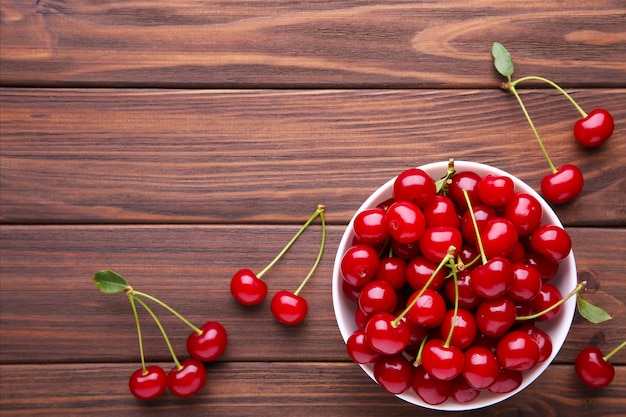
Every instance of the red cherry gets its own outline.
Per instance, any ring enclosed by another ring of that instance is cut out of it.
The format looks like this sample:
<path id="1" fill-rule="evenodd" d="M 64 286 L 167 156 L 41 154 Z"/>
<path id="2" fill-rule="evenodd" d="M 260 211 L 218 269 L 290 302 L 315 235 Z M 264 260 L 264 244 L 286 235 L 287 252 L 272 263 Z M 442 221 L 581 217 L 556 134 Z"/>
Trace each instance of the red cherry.
<path id="1" fill-rule="evenodd" d="M 458 288 L 458 307 L 469 310 L 474 310 L 482 300 L 482 298 L 476 294 L 471 285 L 471 270 L 465 270 L 457 273 L 457 286 L 455 286 L 454 280 L 447 280 L 444 289 L 447 300 L 451 303 L 454 303 L 455 299 L 455 294 Z"/>
<path id="2" fill-rule="evenodd" d="M 439 292 L 429 289 L 425 289 L 420 297 L 414 303 L 407 313 L 410 320 L 415 323 L 430 328 L 434 328 L 440 325 L 444 319 L 446 308 L 445 300 Z M 407 302 L 407 306 L 414 301 L 419 292 L 414 292 Z"/>
<path id="3" fill-rule="evenodd" d="M 356 215 L 353 225 L 353 228 L 356 239 L 361 243 L 367 244 L 373 246 L 383 244 L 389 237 L 389 233 L 387 229 L 385 219 L 386 213 L 384 209 L 377 207 L 378 208 L 367 209 Z"/>
<path id="4" fill-rule="evenodd" d="M 459 308 L 457 312 L 454 327 L 450 341 L 450 345 L 462 349 L 469 347 L 475 340 L 477 332 L 477 327 L 475 317 L 470 311 Z M 450 309 L 446 313 L 440 327 L 440 337 L 447 337 L 450 332 L 452 326 L 452 322 L 455 317 L 454 313 L 454 309 Z"/>
<path id="5" fill-rule="evenodd" d="M 540 226 L 542 220 L 543 210 L 540 203 L 536 198 L 529 194 L 523 193 L 516 193 L 504 207 L 504 217 L 512 223 L 516 230 L 519 236 L 529 236 L 536 228 Z"/>
<path id="6" fill-rule="evenodd" d="M 174 395 L 181 397 L 190 397 L 199 391 L 204 385 L 206 381 L 206 370 L 203 364 L 199 361 L 193 358 L 189 358 L 182 362 L 180 368 L 174 367 L 167 375 L 167 386 Z"/>
<path id="7" fill-rule="evenodd" d="M 513 181 L 510 177 L 488 174 L 481 178 L 477 186 L 477 191 L 480 201 L 485 204 L 492 207 L 502 207 L 514 196 L 514 185 Z"/>
<path id="8" fill-rule="evenodd" d="M 411 386 L 413 373 L 413 366 L 402 354 L 395 354 L 397 355 L 383 356 L 374 364 L 374 376 L 379 385 L 384 388 L 387 392 L 398 395 L 405 392 Z"/>
<path id="9" fill-rule="evenodd" d="M 572 164 L 565 164 L 559 168 L 556 172 L 546 175 L 542 180 L 540 184 L 541 191 L 546 200 L 554 204 L 563 204 L 572 200 L 580 194 L 584 185 L 584 179 L 581 170 Z"/>
<path id="10" fill-rule="evenodd" d="M 164 370 L 158 366 L 149 366 L 144 369 L 142 368 L 138 369 L 131 374 L 129 381 L 129 388 L 132 394 L 137 398 L 141 400 L 151 400 L 160 396 L 166 390 L 166 375 Z"/>
<path id="11" fill-rule="evenodd" d="M 495 382 L 487 389 L 494 394 L 503 394 L 511 392 L 516 389 L 522 384 L 523 380 L 523 375 L 521 371 L 508 370 L 502 367 L 497 377 Z"/>
<path id="12" fill-rule="evenodd" d="M 513 280 L 511 286 L 506 290 L 506 295 L 514 301 L 519 302 L 526 302 L 530 301 L 536 297 L 542 287 L 542 279 L 537 269 L 530 265 L 522 263 L 515 263 L 512 265 L 513 273 Z"/>
<path id="13" fill-rule="evenodd" d="M 353 332 L 346 342 L 347 353 L 354 362 L 361 364 L 376 362 L 381 356 L 381 354 L 373 350 L 366 341 L 365 330 L 361 328 Z"/>
<path id="14" fill-rule="evenodd" d="M 539 273 L 543 282 L 548 281 L 554 277 L 557 273 L 559 268 L 559 264 L 548 259 L 544 256 L 534 251 L 530 250 L 531 251 L 526 252 L 526 263 L 535 268 Z"/>
<path id="15" fill-rule="evenodd" d="M 490 220 L 480 233 L 483 246 L 486 257 L 489 259 L 496 256 L 508 257 L 512 252 L 518 242 L 518 235 L 513 223 L 506 219 L 501 217 L 497 217 Z"/>
<path id="16" fill-rule="evenodd" d="M 431 277 L 439 265 L 431 261 L 422 256 L 418 256 L 411 259 L 408 263 L 406 272 L 407 282 L 413 290 L 418 291 L 422 289 Z M 442 287 L 445 281 L 446 273 L 442 268 L 433 278 L 428 287 L 429 289 L 437 290 Z"/>
<path id="17" fill-rule="evenodd" d="M 540 329 L 531 323 L 526 323 L 516 329 L 525 332 L 529 334 L 532 339 L 536 342 L 539 348 L 540 352 L 539 359 L 539 363 L 543 362 L 549 358 L 552 353 L 552 342 L 551 338 L 548 333 Z"/>
<path id="18" fill-rule="evenodd" d="M 450 226 L 458 228 L 460 224 L 460 219 L 453 202 L 449 197 L 442 195 L 436 195 L 431 203 L 422 209 L 427 227 L 440 226 Z"/>
<path id="19" fill-rule="evenodd" d="M 508 260 L 500 256 L 497 256 L 492 258 L 486 263 L 471 270 L 471 278 L 470 283 L 472 288 L 477 295 L 484 298 L 497 298 L 505 294 L 513 282 L 514 277 L 513 272 L 513 267 Z"/>
<path id="20" fill-rule="evenodd" d="M 457 172 L 452 178 L 451 182 L 448 189 L 448 195 L 455 203 L 461 212 L 467 211 L 468 207 L 463 193 L 463 189 L 467 191 L 472 207 L 478 204 L 480 200 L 478 194 L 478 184 L 482 178 L 479 175 L 471 171 Z"/>
<path id="21" fill-rule="evenodd" d="M 435 183 L 431 176 L 420 168 L 411 168 L 400 173 L 394 182 L 393 187 L 393 196 L 396 201 L 406 201 L 411 202 L 419 207 L 424 207 L 429 204 L 436 194 L 436 188 Z"/>
<path id="22" fill-rule="evenodd" d="M 613 365 L 605 360 L 600 350 L 595 347 L 588 347 L 581 350 L 578 354 L 575 361 L 575 371 L 582 382 L 588 386 L 594 388 L 601 388 L 611 383 L 615 375 L 615 370 Z"/>
<path id="23" fill-rule="evenodd" d="M 369 315 L 372 315 L 379 312 L 393 312 L 396 308 L 398 298 L 395 289 L 388 282 L 380 280 L 374 280 L 365 285 L 361 291 L 358 301 L 359 308 L 365 313 Z"/>
<path id="24" fill-rule="evenodd" d="M 547 309 L 561 300 L 562 296 L 557 286 L 548 283 L 544 283 L 541 289 L 535 298 L 531 302 L 534 313 L 539 313 Z M 546 321 L 555 318 L 560 312 L 562 305 L 560 305 L 552 310 L 543 314 L 536 318 L 537 321 Z"/>
<path id="25" fill-rule="evenodd" d="M 494 208 L 481 204 L 472 205 L 472 211 L 474 215 L 479 232 L 482 232 L 489 221 L 497 217 L 497 214 Z M 474 246 L 477 245 L 477 239 L 475 230 L 469 210 L 466 210 L 462 216 L 460 229 L 464 240 L 466 244 Z"/>
<path id="26" fill-rule="evenodd" d="M 530 335 L 526 332 L 518 330 L 514 330 L 502 336 L 497 345 L 496 354 L 498 361 L 505 369 L 517 371 L 527 371 L 533 368 L 539 361 L 540 352 L 539 347 Z"/>
<path id="27" fill-rule="evenodd" d="M 451 398 L 458 403 L 469 403 L 476 399 L 480 395 L 480 391 L 471 386 L 463 377 L 459 376 L 450 381 L 450 398 Z"/>
<path id="28" fill-rule="evenodd" d="M 358 244 L 350 247 L 342 257 L 340 268 L 344 279 L 351 285 L 357 287 L 362 287 L 373 279 L 378 269 L 379 259 L 377 252 L 370 246 L 362 244 Z"/>
<path id="29" fill-rule="evenodd" d="M 469 385 L 476 389 L 481 390 L 488 388 L 495 382 L 500 371 L 500 365 L 494 353 L 489 348 L 482 346 L 471 346 L 464 352 L 465 358 L 465 364 L 462 375 Z"/>
<path id="30" fill-rule="evenodd" d="M 449 381 L 442 381 L 432 376 L 425 370 L 423 366 L 419 366 L 414 370 L 413 375 L 412 386 L 417 395 L 427 404 L 435 405 L 443 403 L 449 398 L 451 387 Z"/>
<path id="31" fill-rule="evenodd" d="M 530 244 L 532 249 L 546 257 L 550 261 L 558 263 L 565 259 L 570 253 L 572 246 L 571 238 L 567 232 L 561 227 L 554 225 L 542 225 L 531 235 Z"/>
<path id="32" fill-rule="evenodd" d="M 438 379 L 446 381 L 451 380 L 460 374 L 464 366 L 464 355 L 462 350 L 453 346 L 446 347 L 444 341 L 440 339 L 430 339 L 424 346 L 422 354 L 422 365 L 429 374 Z"/>
<path id="33" fill-rule="evenodd" d="M 405 349 L 408 345 L 410 338 L 410 333 L 405 321 L 400 320 L 395 328 L 392 323 L 396 319 L 389 313 L 383 312 L 372 315 L 365 328 L 366 338 L 370 346 L 377 352 L 387 355 L 394 355 Z"/>
<path id="34" fill-rule="evenodd" d="M 304 298 L 300 296 L 285 290 L 281 290 L 274 295 L 271 302 L 271 311 L 275 318 L 281 323 L 288 325 L 295 325 L 301 322 L 306 317 L 308 310 L 308 304 Z"/>
<path id="35" fill-rule="evenodd" d="M 437 227 L 431 227 L 426 229 L 419 241 L 419 246 L 422 253 L 427 259 L 438 264 L 447 256 L 450 245 L 455 248 L 453 255 L 456 256 L 462 247 L 463 239 L 459 229 L 448 226 L 439 226 Z"/>
<path id="36" fill-rule="evenodd" d="M 257 304 L 264 300 L 268 291 L 267 284 L 256 276 L 250 269 L 242 269 L 235 273 L 231 280 L 230 291 L 233 297 L 240 303 L 248 306 Z"/>
<path id="37" fill-rule="evenodd" d="M 404 287 L 407 281 L 406 273 L 407 265 L 406 261 L 398 257 L 388 257 L 380 260 L 376 275 L 374 280 L 380 280 L 388 282 L 394 289 L 398 290 Z"/>
<path id="38" fill-rule="evenodd" d="M 207 362 L 215 360 L 222 355 L 226 348 L 227 344 L 227 333 L 224 327 L 219 323 L 214 321 L 210 321 L 201 326 L 202 333 L 193 332 L 188 336 L 186 344 L 187 349 L 191 356 L 203 362 Z"/>
<path id="39" fill-rule="evenodd" d="M 385 220 L 387 225 L 387 229 L 392 238 L 400 243 L 407 244 L 417 241 L 425 230 L 425 220 L 423 214 L 418 206 L 408 201 L 399 201 L 392 204 L 387 211 Z"/>
<path id="40" fill-rule="evenodd" d="M 595 147 L 599 146 L 610 138 L 614 130 L 614 121 L 612 115 L 607 111 L 603 109 L 594 109 L 584 118 L 579 120 L 575 123 L 573 131 L 576 140 L 581 144 L 587 147 Z"/>
<path id="41" fill-rule="evenodd" d="M 484 299 L 478 306 L 476 310 L 476 321 L 478 329 L 486 336 L 493 338 L 498 338 L 504 335 L 514 323 L 517 316 L 515 303 L 507 297 L 504 296 L 496 299 Z"/>

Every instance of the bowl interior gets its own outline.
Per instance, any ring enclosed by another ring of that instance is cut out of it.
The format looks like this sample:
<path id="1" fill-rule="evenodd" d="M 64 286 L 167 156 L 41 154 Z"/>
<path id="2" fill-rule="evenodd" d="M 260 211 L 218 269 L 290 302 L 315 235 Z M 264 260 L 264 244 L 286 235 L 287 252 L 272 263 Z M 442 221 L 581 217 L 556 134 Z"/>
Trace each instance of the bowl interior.
<path id="1" fill-rule="evenodd" d="M 531 370 L 524 373 L 523 383 L 516 390 L 505 394 L 493 394 L 487 391 L 482 392 L 476 400 L 466 404 L 461 404 L 449 399 L 440 405 L 431 405 L 421 400 L 412 389 L 397 396 L 410 403 L 432 409 L 454 411 L 475 409 L 488 406 L 504 400 L 518 393 L 539 377 L 558 353 L 568 334 L 576 307 L 576 299 L 572 297 L 562 305 L 560 314 L 553 319 L 545 322 L 538 322 L 537 326 L 547 332 L 552 339 L 553 349 L 551 356 Z M 354 237 L 353 228 L 354 216 L 346 228 L 339 246 L 334 265 L 332 287 L 333 305 L 338 326 L 344 343 L 357 328 L 354 318 L 357 305 L 344 294 L 342 288 L 343 279 L 340 268 L 341 259 L 346 251 L 351 245 Z M 479 163 L 463 161 L 455 161 L 456 172 L 472 171 L 482 176 L 488 173 L 509 176 L 514 182 L 516 191 L 531 194 L 541 203 L 543 210 L 542 224 L 562 225 L 554 211 L 537 192 L 517 178 L 502 170 Z M 558 287 L 564 296 L 577 286 L 577 276 L 574 255 L 572 251 L 559 265 L 558 274 L 549 281 Z M 366 209 L 374 207 L 392 197 L 392 188 L 395 178 L 392 178 L 373 193 L 358 209 L 355 215 Z M 424 165 L 419 167 L 436 180 L 446 175 L 448 162 L 444 161 Z M 361 368 L 374 380 L 373 371 L 373 364 L 361 364 Z"/>

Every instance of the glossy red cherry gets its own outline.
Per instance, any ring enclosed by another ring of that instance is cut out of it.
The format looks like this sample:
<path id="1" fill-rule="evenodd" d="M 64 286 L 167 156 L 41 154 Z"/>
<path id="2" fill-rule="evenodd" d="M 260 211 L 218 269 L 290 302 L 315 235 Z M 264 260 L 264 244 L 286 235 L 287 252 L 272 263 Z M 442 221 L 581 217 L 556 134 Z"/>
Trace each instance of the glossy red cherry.
<path id="1" fill-rule="evenodd" d="M 374 365 L 374 376 L 376 381 L 388 392 L 396 395 L 403 393 L 408 390 L 412 382 L 413 366 L 404 356 L 400 354 L 394 355 L 386 355 L 381 357 Z"/>
<path id="2" fill-rule="evenodd" d="M 350 247 L 343 256 L 341 262 L 340 267 L 344 280 L 354 287 L 362 287 L 373 279 L 378 269 L 379 259 L 377 252 L 370 246 L 362 244 L 357 244 Z"/>
<path id="3" fill-rule="evenodd" d="M 536 342 L 539 348 L 540 352 L 538 363 L 546 361 L 552 353 L 553 349 L 552 341 L 549 334 L 537 327 L 531 323 L 526 323 L 516 329 L 522 331 L 523 331 L 529 334 L 532 339 Z"/>
<path id="4" fill-rule="evenodd" d="M 525 256 L 527 264 L 534 267 L 539 273 L 543 282 L 548 281 L 554 277 L 557 273 L 559 268 L 559 264 L 558 263 L 548 259 L 543 255 L 536 252 L 532 250 L 527 251 Z"/>
<path id="5" fill-rule="evenodd" d="M 167 375 L 167 386 L 174 395 L 181 397 L 189 397 L 197 393 L 204 385 L 206 381 L 206 370 L 203 364 L 199 361 L 193 358 L 189 358 L 182 362 L 180 368 L 174 367 Z"/>
<path id="6" fill-rule="evenodd" d="M 520 330 L 514 330 L 505 334 L 498 342 L 496 350 L 496 355 L 499 362 L 505 369 L 524 372 L 532 369 L 539 361 L 540 351 L 538 345 L 528 333 Z"/>
<path id="7" fill-rule="evenodd" d="M 394 288 L 392 285 L 385 281 L 379 280 L 373 280 L 364 286 L 361 291 L 358 301 L 359 308 L 368 315 L 372 315 L 379 312 L 392 312 L 396 309 L 398 297 Z"/>
<path id="8" fill-rule="evenodd" d="M 488 260 L 488 262 L 471 270 L 471 278 L 470 283 L 472 288 L 477 295 L 484 298 L 497 298 L 505 294 L 513 282 L 514 277 L 513 272 L 513 267 L 507 259 L 500 256 L 496 256 Z"/>
<path id="9" fill-rule="evenodd" d="M 530 265 L 523 263 L 515 263 L 512 265 L 513 275 L 513 280 L 510 287 L 506 290 L 506 295 L 514 301 L 519 302 L 526 302 L 530 301 L 536 297 L 542 287 L 542 280 L 540 275 L 536 268 Z"/>
<path id="10" fill-rule="evenodd" d="M 454 249 L 453 253 L 456 257 L 462 246 L 463 238 L 459 229 L 448 226 L 439 226 L 437 227 L 431 227 L 426 229 L 419 241 L 419 246 L 423 256 L 429 260 L 438 264 L 447 256 L 449 248 L 453 245 Z"/>
<path id="11" fill-rule="evenodd" d="M 447 347 L 442 339 L 430 339 L 424 346 L 422 354 L 422 365 L 429 374 L 438 379 L 446 381 L 451 380 L 460 374 L 464 366 L 464 355 L 462 350 L 456 347 L 452 346 Z"/>
<path id="12" fill-rule="evenodd" d="M 463 189 L 467 191 L 472 207 L 478 204 L 480 200 L 478 193 L 478 184 L 482 178 L 478 174 L 472 171 L 462 171 L 464 172 L 459 172 L 454 175 L 448 188 L 448 195 L 455 203 L 461 212 L 466 211 L 468 207 L 463 193 Z"/>
<path id="13" fill-rule="evenodd" d="M 436 188 L 435 183 L 431 176 L 420 168 L 410 168 L 400 173 L 394 182 L 393 187 L 393 196 L 396 201 L 409 201 L 421 208 L 429 204 L 436 194 Z"/>
<path id="14" fill-rule="evenodd" d="M 264 300 L 268 291 L 267 284 L 256 276 L 250 269 L 243 269 L 236 272 L 232 278 L 230 285 L 230 292 L 235 299 L 242 304 L 250 306 L 251 305 L 256 305 Z"/>
<path id="15" fill-rule="evenodd" d="M 372 316 L 365 327 L 366 339 L 371 347 L 376 351 L 385 355 L 393 355 L 402 351 L 407 347 L 410 339 L 410 332 L 405 322 L 401 320 L 395 328 L 392 323 L 396 318 L 389 313 L 383 312 Z"/>
<path id="16" fill-rule="evenodd" d="M 207 362 L 215 360 L 222 355 L 226 348 L 228 339 L 226 329 L 219 323 L 211 320 L 200 327 L 201 333 L 192 332 L 187 338 L 186 347 L 191 356 L 203 362 Z"/>
<path id="17" fill-rule="evenodd" d="M 479 232 L 482 232 L 487 224 L 493 219 L 497 217 L 497 214 L 494 208 L 481 204 L 472 205 L 472 210 Z M 469 210 L 466 210 L 462 216 L 460 229 L 465 243 L 469 245 L 476 246 L 477 244 L 477 239 L 475 230 Z"/>
<path id="18" fill-rule="evenodd" d="M 429 289 L 425 289 L 420 297 L 414 302 L 415 299 L 419 292 L 414 292 L 408 301 L 406 305 L 414 303 L 407 313 L 410 320 L 415 323 L 430 328 L 438 327 L 444 319 L 444 316 L 446 312 L 446 304 L 444 299 L 439 292 Z"/>
<path id="19" fill-rule="evenodd" d="M 453 201 L 449 197 L 442 195 L 436 195 L 431 203 L 422 209 L 427 227 L 440 226 L 451 226 L 457 228 L 460 226 L 460 219 Z"/>
<path id="20" fill-rule="evenodd" d="M 417 241 L 425 230 L 425 220 L 423 214 L 418 206 L 408 201 L 399 201 L 392 204 L 387 211 L 385 220 L 387 224 L 387 230 L 393 239 L 401 243 L 408 244 Z"/>
<path id="21" fill-rule="evenodd" d="M 483 246 L 486 257 L 490 259 L 497 256 L 508 257 L 512 252 L 518 242 L 518 234 L 512 222 L 502 217 L 497 217 L 490 220 L 480 233 Z"/>
<path id="22" fill-rule="evenodd" d="M 467 381 L 469 385 L 476 389 L 481 390 L 486 389 L 494 383 L 500 371 L 500 364 L 492 350 L 483 346 L 471 346 L 464 352 L 465 360 L 465 365 L 462 374 L 463 378 Z"/>
<path id="23" fill-rule="evenodd" d="M 521 371 L 508 370 L 502 367 L 497 377 L 495 382 L 487 390 L 495 394 L 503 394 L 511 392 L 518 388 L 522 384 L 523 380 L 523 375 Z"/>
<path id="24" fill-rule="evenodd" d="M 353 227 L 355 236 L 359 243 L 375 246 L 383 244 L 389 237 L 389 232 L 388 232 L 385 220 L 386 213 L 384 209 L 377 207 L 378 208 L 367 209 L 362 211 L 355 216 Z"/>
<path id="25" fill-rule="evenodd" d="M 475 340 L 477 333 L 477 327 L 474 314 L 468 310 L 459 308 L 455 318 L 454 309 L 447 310 L 440 327 L 440 338 L 446 338 L 451 331 L 453 319 L 454 319 L 454 328 L 450 341 L 450 345 L 462 349 L 469 347 Z"/>
<path id="26" fill-rule="evenodd" d="M 541 223 L 543 214 L 543 210 L 539 201 L 531 195 L 526 193 L 516 193 L 504 207 L 504 217 L 508 219 L 514 226 L 519 236 L 529 236 Z"/>
<path id="27" fill-rule="evenodd" d="M 271 302 L 271 311 L 275 318 L 281 323 L 288 325 L 295 325 L 303 321 L 307 314 L 308 310 L 308 304 L 304 298 L 300 296 L 285 290 L 281 290 L 274 295 Z"/>
<path id="28" fill-rule="evenodd" d="M 561 227 L 554 225 L 542 225 L 531 234 L 530 243 L 532 249 L 546 257 L 550 261 L 558 263 L 565 259 L 570 253 L 572 246 L 571 238 L 567 232 Z"/>
<path id="29" fill-rule="evenodd" d="M 581 350 L 578 354 L 575 361 L 575 372 L 583 383 L 588 386 L 594 388 L 601 388 L 606 386 L 611 383 L 615 376 L 615 370 L 613 365 L 605 360 L 600 350 L 595 347 L 588 347 Z"/>
<path id="30" fill-rule="evenodd" d="M 582 173 L 579 168 L 571 164 L 565 164 L 552 173 L 545 176 L 541 181 L 540 186 L 542 194 L 550 203 L 557 204 L 564 204 L 576 198 L 582 191 L 584 184 L 584 179 Z"/>
<path id="31" fill-rule="evenodd" d="M 380 353 L 373 350 L 367 342 L 364 329 L 361 328 L 354 331 L 350 336 L 346 342 L 347 353 L 354 362 L 361 364 L 376 362 L 381 356 Z"/>
<path id="32" fill-rule="evenodd" d="M 480 391 L 471 386 L 463 377 L 459 376 L 450 381 L 450 396 L 455 402 L 463 404 L 472 402 L 480 395 Z"/>
<path id="33" fill-rule="evenodd" d="M 166 390 L 166 373 L 160 366 L 149 366 L 144 369 L 142 368 L 138 369 L 132 373 L 129 379 L 129 388 L 132 394 L 138 399 L 148 401 L 158 397 Z"/>
<path id="34" fill-rule="evenodd" d="M 559 289 L 555 285 L 548 283 L 544 283 L 541 289 L 535 298 L 531 302 L 534 313 L 539 313 L 544 311 L 555 304 L 561 301 L 562 295 Z M 537 321 L 547 321 L 556 317 L 560 312 L 562 305 L 560 305 L 555 308 L 543 314 L 536 318 Z"/>
<path id="35" fill-rule="evenodd" d="M 399 257 L 388 257 L 380 260 L 376 275 L 375 276 L 375 280 L 387 281 L 394 289 L 398 290 L 404 287 L 407 281 L 406 271 L 407 267 L 406 261 Z"/>
<path id="36" fill-rule="evenodd" d="M 465 270 L 457 273 L 457 284 L 456 288 L 453 280 L 446 280 L 444 291 L 448 302 L 453 303 L 455 302 L 455 294 L 458 289 L 458 302 L 459 308 L 470 310 L 474 310 L 482 300 L 483 298 L 476 294 L 471 285 L 471 270 Z"/>
<path id="37" fill-rule="evenodd" d="M 477 191 L 480 201 L 485 204 L 492 207 L 502 207 L 514 196 L 514 185 L 513 181 L 510 177 L 490 174 L 487 174 L 481 178 L 477 186 Z"/>
<path id="38" fill-rule="evenodd" d="M 423 256 L 417 256 L 410 260 L 407 266 L 406 274 L 407 282 L 413 290 L 418 291 L 422 289 L 433 275 L 437 268 L 438 264 L 427 259 Z M 437 290 L 442 287 L 445 281 L 446 273 L 444 269 L 441 269 L 433 278 L 428 287 L 429 289 Z"/>
<path id="39" fill-rule="evenodd" d="M 443 403 L 449 398 L 451 388 L 449 381 L 440 380 L 432 376 L 425 370 L 423 366 L 418 366 L 413 373 L 412 386 L 416 394 L 427 404 L 436 405 Z"/>
<path id="40" fill-rule="evenodd" d="M 612 115 L 607 111 L 603 109 L 594 109 L 585 117 L 577 121 L 574 126 L 573 130 L 575 138 L 579 143 L 587 147 L 595 147 L 599 146 L 608 140 L 611 136 L 614 130 L 614 121 Z"/>
<path id="41" fill-rule="evenodd" d="M 493 338 L 498 338 L 504 335 L 512 326 L 517 316 L 515 303 L 507 297 L 504 296 L 496 299 L 484 299 L 478 306 L 476 310 L 476 321 L 478 329 L 486 336 Z"/>

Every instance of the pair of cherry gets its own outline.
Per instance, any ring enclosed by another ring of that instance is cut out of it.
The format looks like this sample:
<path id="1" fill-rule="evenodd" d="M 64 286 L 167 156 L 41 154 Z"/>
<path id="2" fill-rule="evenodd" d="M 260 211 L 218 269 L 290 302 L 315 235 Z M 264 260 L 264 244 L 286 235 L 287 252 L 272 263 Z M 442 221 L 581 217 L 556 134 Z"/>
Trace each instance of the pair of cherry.
<path id="1" fill-rule="evenodd" d="M 295 325 L 303 321 L 308 312 L 308 303 L 303 297 L 299 295 L 302 290 L 316 269 L 322 257 L 325 242 L 326 232 L 324 206 L 320 204 L 315 211 L 288 243 L 266 267 L 256 275 L 251 269 L 242 269 L 236 272 L 231 279 L 230 288 L 231 295 L 240 303 L 247 306 L 252 306 L 260 303 L 266 298 L 268 291 L 268 286 L 262 279 L 265 273 L 277 263 L 312 222 L 319 216 L 321 221 L 322 229 L 321 245 L 314 264 L 305 278 L 293 293 L 286 290 L 280 290 L 272 297 L 271 306 L 272 313 L 279 322 L 288 325 Z"/>
<path id="2" fill-rule="evenodd" d="M 129 389 L 136 398 L 143 400 L 152 400 L 162 395 L 167 388 L 175 395 L 183 398 L 193 396 L 205 385 L 207 375 L 204 363 L 213 361 L 220 357 L 226 349 L 228 337 L 225 329 L 219 322 L 209 321 L 199 328 L 170 306 L 152 295 L 133 289 L 121 275 L 109 270 L 97 271 L 94 277 L 95 285 L 103 292 L 109 294 L 124 292 L 130 301 L 136 323 L 142 367 L 134 371 L 129 378 Z M 146 366 L 140 322 L 137 311 L 136 303 L 140 304 L 153 319 L 161 332 L 175 365 L 167 374 L 159 365 Z M 191 357 L 181 362 L 175 353 L 173 347 L 161 322 L 155 313 L 145 300 L 151 301 L 164 308 L 177 317 L 193 330 L 187 339 L 186 346 Z"/>
<path id="3" fill-rule="evenodd" d="M 507 78 L 507 82 L 502 84 L 502 89 L 511 92 L 517 100 L 550 166 L 551 172 L 542 179 L 540 186 L 543 196 L 550 202 L 556 204 L 566 203 L 577 197 L 582 191 L 584 184 L 583 174 L 578 167 L 572 164 L 565 164 L 558 168 L 554 165 L 522 100 L 516 89 L 517 84 L 527 81 L 538 81 L 546 83 L 559 91 L 571 102 L 582 117 L 575 122 L 573 129 L 575 139 L 583 146 L 593 148 L 600 146 L 610 138 L 614 130 L 614 121 L 612 115 L 607 110 L 599 108 L 587 113 L 582 108 L 570 95 L 557 84 L 550 80 L 543 77 L 533 76 L 528 76 L 512 81 L 514 65 L 510 54 L 502 44 L 495 42 L 492 48 L 492 53 L 495 67 L 500 74 Z"/>

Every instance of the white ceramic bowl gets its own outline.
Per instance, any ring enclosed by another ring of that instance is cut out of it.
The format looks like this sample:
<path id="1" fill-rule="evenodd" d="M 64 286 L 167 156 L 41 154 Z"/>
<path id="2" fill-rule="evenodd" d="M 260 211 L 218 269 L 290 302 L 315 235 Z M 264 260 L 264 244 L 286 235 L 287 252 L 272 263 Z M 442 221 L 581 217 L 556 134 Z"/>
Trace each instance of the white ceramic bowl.
<path id="1" fill-rule="evenodd" d="M 520 392 L 539 377 L 551 363 L 558 353 L 568 334 L 576 308 L 576 298 L 572 297 L 562 305 L 559 315 L 551 320 L 536 324 L 550 335 L 553 345 L 553 350 L 551 356 L 531 370 L 524 373 L 523 383 L 515 390 L 505 394 L 492 394 L 486 390 L 470 403 L 460 404 L 451 399 L 439 405 L 433 405 L 426 403 L 418 397 L 412 388 L 397 397 L 413 404 L 432 409 L 451 411 L 469 410 L 489 406 L 502 401 Z M 341 260 L 344 254 L 351 245 L 354 237 L 353 228 L 354 216 L 346 229 L 339 245 L 334 264 L 332 288 L 334 311 L 339 329 L 345 342 L 357 328 L 354 317 L 357 305 L 344 294 L 342 287 L 343 278 L 340 268 Z M 514 182 L 516 191 L 523 192 L 533 195 L 541 203 L 543 210 L 542 224 L 562 225 L 554 211 L 537 192 L 517 178 L 502 170 L 476 162 L 454 161 L 456 172 L 472 171 L 481 176 L 489 173 L 509 176 Z M 549 283 L 556 285 L 564 296 L 573 290 L 577 284 L 577 275 L 574 255 L 572 251 L 559 265 L 559 272 Z M 366 209 L 374 207 L 392 197 L 392 189 L 395 178 L 392 178 L 373 193 L 359 208 L 355 215 Z M 447 175 L 448 161 L 443 161 L 419 166 L 435 180 Z M 375 381 L 373 374 L 373 364 L 361 364 L 361 368 Z"/>

